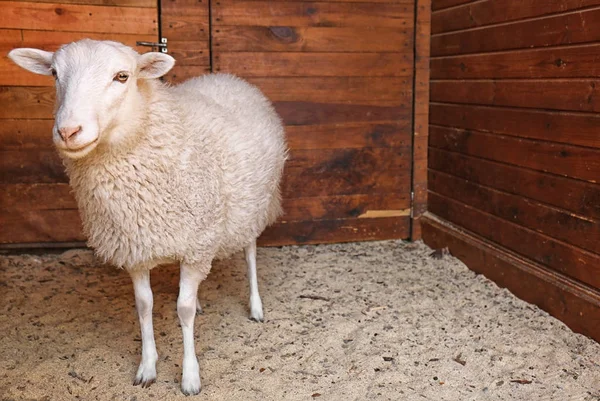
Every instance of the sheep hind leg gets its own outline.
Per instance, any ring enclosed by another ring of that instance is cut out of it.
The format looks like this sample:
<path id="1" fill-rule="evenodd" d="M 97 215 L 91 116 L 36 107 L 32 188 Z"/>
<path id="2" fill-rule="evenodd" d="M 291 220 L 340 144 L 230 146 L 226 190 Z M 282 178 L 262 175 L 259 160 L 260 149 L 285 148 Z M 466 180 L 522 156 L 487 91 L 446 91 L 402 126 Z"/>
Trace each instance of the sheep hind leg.
<path id="1" fill-rule="evenodd" d="M 197 270 L 190 266 L 182 264 L 180 274 L 180 289 L 177 304 L 177 310 L 182 330 L 184 353 L 182 366 L 183 368 L 181 384 L 181 390 L 186 395 L 194 395 L 199 393 L 201 389 L 199 366 L 195 351 L 194 334 L 194 323 L 197 310 L 197 295 L 199 284 L 204 277 Z"/>
<path id="2" fill-rule="evenodd" d="M 152 317 L 153 301 L 153 296 L 150 281 L 150 272 L 145 270 L 143 271 L 136 271 L 130 272 L 134 288 L 136 307 L 138 313 L 141 331 L 142 343 L 142 355 L 140 364 L 133 384 L 148 388 L 156 379 L 156 362 L 158 358 L 154 337 Z"/>
<path id="3" fill-rule="evenodd" d="M 247 266 L 247 271 L 250 290 L 250 298 L 249 302 L 250 310 L 250 319 L 261 323 L 264 319 L 263 312 L 262 302 L 259 294 L 256 267 L 256 239 L 251 244 L 244 249 Z"/>

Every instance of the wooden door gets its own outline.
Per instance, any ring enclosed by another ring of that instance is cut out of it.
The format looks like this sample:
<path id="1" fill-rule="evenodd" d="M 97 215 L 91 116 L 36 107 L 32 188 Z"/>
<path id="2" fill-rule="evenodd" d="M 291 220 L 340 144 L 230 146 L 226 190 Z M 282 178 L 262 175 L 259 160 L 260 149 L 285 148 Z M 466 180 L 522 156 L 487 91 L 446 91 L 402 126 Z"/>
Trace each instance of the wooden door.
<path id="1" fill-rule="evenodd" d="M 84 241 L 75 201 L 70 193 L 63 167 L 53 146 L 51 135 L 54 94 L 52 77 L 33 74 L 19 68 L 6 57 L 9 50 L 18 47 L 33 47 L 51 51 L 57 49 L 59 45 L 84 38 L 117 40 L 134 47 L 137 40 L 156 42 L 158 38 L 158 13 L 156 0 L 111 0 L 109 6 L 105 0 L 64 0 L 60 2 L 38 1 L 0 1 L 0 106 L 0 244 L 25 244 L 32 246 Z M 146 48 L 136 49 L 143 52 Z"/>

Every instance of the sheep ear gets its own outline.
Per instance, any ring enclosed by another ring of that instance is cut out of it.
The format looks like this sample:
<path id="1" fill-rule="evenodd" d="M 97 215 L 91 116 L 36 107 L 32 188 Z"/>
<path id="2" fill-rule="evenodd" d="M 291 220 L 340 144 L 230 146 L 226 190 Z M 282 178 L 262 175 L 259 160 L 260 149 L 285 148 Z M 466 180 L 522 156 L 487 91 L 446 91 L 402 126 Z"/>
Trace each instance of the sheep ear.
<path id="1" fill-rule="evenodd" d="M 168 55 L 156 52 L 149 52 L 140 56 L 138 60 L 139 78 L 144 79 L 152 79 L 161 77 L 171 70 L 175 63 L 175 59 Z"/>
<path id="2" fill-rule="evenodd" d="M 19 66 L 33 73 L 44 75 L 52 75 L 51 65 L 52 61 L 53 53 L 37 49 L 27 48 L 21 48 L 12 50 L 8 53 L 8 57 Z"/>

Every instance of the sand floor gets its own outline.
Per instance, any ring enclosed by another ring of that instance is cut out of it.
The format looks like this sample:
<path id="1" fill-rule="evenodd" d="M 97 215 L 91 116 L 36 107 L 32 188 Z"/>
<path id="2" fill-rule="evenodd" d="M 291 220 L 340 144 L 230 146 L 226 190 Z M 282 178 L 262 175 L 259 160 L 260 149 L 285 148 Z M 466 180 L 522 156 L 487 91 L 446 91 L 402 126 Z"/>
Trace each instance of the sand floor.
<path id="1" fill-rule="evenodd" d="M 248 320 L 246 269 L 242 256 L 216 263 L 208 280 L 201 285 L 200 296 L 205 314 L 196 318 L 196 343 L 203 388 L 198 400 L 555 400 L 600 400 L 600 345 L 581 335 L 574 334 L 560 322 L 471 271 L 451 256 L 432 257 L 432 250 L 421 243 L 390 242 L 274 248 L 260 248 L 258 254 L 259 277 L 266 321 L 262 324 Z M 141 343 L 130 279 L 125 272 L 97 263 L 89 250 L 73 250 L 60 255 L 0 255 L 0 400 L 185 400 L 179 389 L 182 342 L 176 312 L 178 269 L 173 266 L 155 270 L 152 275 L 155 298 L 154 321 L 159 358 L 157 383 L 146 389 L 131 385 L 139 360 Z"/>

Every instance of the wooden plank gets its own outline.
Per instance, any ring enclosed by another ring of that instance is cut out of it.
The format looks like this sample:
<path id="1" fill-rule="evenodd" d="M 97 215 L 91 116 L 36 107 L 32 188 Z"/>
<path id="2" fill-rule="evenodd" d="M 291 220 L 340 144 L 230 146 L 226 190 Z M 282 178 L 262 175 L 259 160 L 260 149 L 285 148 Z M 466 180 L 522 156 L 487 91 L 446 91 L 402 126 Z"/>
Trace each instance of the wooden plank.
<path id="1" fill-rule="evenodd" d="M 66 183 L 68 180 L 62 163 L 56 151 L 52 150 L 26 150 L 24 151 L 0 150 L 0 184 L 13 184 L 24 183 L 28 184 L 37 183 Z"/>
<path id="2" fill-rule="evenodd" d="M 600 295 L 597 290 L 591 289 L 552 271 L 539 264 L 527 261 L 514 254 L 496 246 L 486 239 L 467 233 L 455 226 L 447 224 L 432 216 L 428 215 L 423 224 L 424 241 L 430 246 L 438 249 L 449 246 L 451 254 L 461 260 L 471 269 L 496 282 L 499 286 L 508 288 L 511 292 L 525 301 L 536 305 L 567 324 L 572 330 L 589 336 L 600 342 Z"/>
<path id="3" fill-rule="evenodd" d="M 70 186 L 64 182 L 60 184 L 0 184 L 0 193 L 3 193 L 0 197 L 0 210 L 9 213 L 16 211 L 33 211 L 63 209 L 77 209 L 77 204 L 71 192 Z"/>
<path id="4" fill-rule="evenodd" d="M 234 26 L 308 26 L 337 27 L 370 26 L 382 28 L 391 27 L 399 27 L 411 29 L 414 23 L 414 5 L 410 2 L 391 4 L 379 4 L 375 6 L 368 3 L 337 3 L 315 2 L 284 2 L 262 1 L 220 0 L 212 5 L 212 15 L 214 27 L 225 25 Z"/>
<path id="5" fill-rule="evenodd" d="M 486 187 L 441 172 L 430 170 L 429 177 L 430 191 L 487 213 L 578 247 L 596 253 L 600 253 L 600 222 L 587 218 L 582 218 L 572 213 L 545 205 L 518 195 L 511 194 Z"/>
<path id="6" fill-rule="evenodd" d="M 362 27 L 304 27 L 282 26 L 220 26 L 214 29 L 213 40 L 213 45 L 228 52 L 240 51 L 245 52 L 261 52 L 265 51 L 284 52 L 300 51 L 307 52 L 407 52 L 412 51 L 413 43 L 412 39 L 413 33 L 407 29 L 401 28 L 382 28 L 370 26 Z"/>
<path id="7" fill-rule="evenodd" d="M 436 148 L 460 153 L 546 172 L 573 178 L 595 182 L 600 175 L 600 151 L 596 149 L 585 148 L 498 135 L 479 132 L 432 126 L 430 130 L 430 146 Z"/>
<path id="8" fill-rule="evenodd" d="M 208 21 L 209 9 L 209 1 L 205 0 L 159 0 L 161 5 L 161 15 L 166 16 L 202 16 Z"/>
<path id="9" fill-rule="evenodd" d="M 65 31 L 80 32 L 92 32 L 158 35 L 157 14 L 156 8 L 100 6 L 54 3 L 50 4 L 13 1 L 3 1 L 0 16 L 0 28 L 39 30 L 47 30 L 52 31 L 59 27 L 63 27 Z"/>
<path id="10" fill-rule="evenodd" d="M 497 23 L 513 21 L 521 19 L 536 17 L 565 12 L 599 4 L 597 0 L 526 0 L 514 1 L 483 0 L 446 10 L 433 12 L 432 29 L 433 34 L 438 33 L 483 26 Z"/>
<path id="11" fill-rule="evenodd" d="M 413 197 L 412 208 L 411 239 L 416 240 L 421 239 L 421 229 L 419 220 L 427 208 L 427 181 L 429 105 L 429 77 L 431 8 L 431 0 L 417 0 L 416 7 L 417 12 L 416 19 L 415 36 L 416 40 L 415 55 L 414 103 L 413 107 L 414 111 L 413 137 L 412 188 Z"/>
<path id="12" fill-rule="evenodd" d="M 277 246 L 295 244 L 333 243 L 408 238 L 409 234 L 409 217 L 390 217 L 386 218 L 360 219 L 349 219 L 325 220 L 282 223 L 278 223 L 266 229 L 258 241 L 259 246 Z"/>
<path id="13" fill-rule="evenodd" d="M 139 7 L 156 8 L 157 4 L 155 0 L 60 0 L 59 4 L 72 4 L 93 5 L 106 6 L 129 7 Z M 33 2 L 40 3 L 57 3 L 57 0 L 36 0 Z"/>
<path id="14" fill-rule="evenodd" d="M 210 73 L 210 65 L 198 66 L 176 66 L 163 77 L 168 82 L 173 84 L 177 84 L 191 78 L 200 76 L 205 74 Z"/>
<path id="15" fill-rule="evenodd" d="M 0 124 L 0 150 L 50 150 L 54 147 L 52 139 L 52 134 L 53 120 L 2 120 Z"/>
<path id="16" fill-rule="evenodd" d="M 298 150 L 292 151 L 286 164 L 284 177 L 282 185 L 282 193 L 285 198 L 312 197 L 357 194 L 408 193 L 410 186 L 410 165 L 411 159 L 410 148 L 367 148 L 363 149 L 346 149 Z"/>
<path id="17" fill-rule="evenodd" d="M 410 121 L 411 117 L 411 110 L 404 107 L 394 107 L 351 105 L 302 102 L 275 102 L 274 106 L 286 125 L 296 126 L 301 125 L 313 125 L 366 122 L 378 122 L 398 120 L 399 121 Z"/>
<path id="18" fill-rule="evenodd" d="M 431 102 L 475 104 L 494 106 L 506 106 L 522 108 L 530 108 L 593 112 L 600 112 L 600 79 L 557 79 L 553 80 L 507 80 L 431 81 Z"/>
<path id="19" fill-rule="evenodd" d="M 161 18 L 162 36 L 179 41 L 207 41 L 209 37 L 209 22 L 207 16 L 189 15 L 163 15 Z"/>
<path id="20" fill-rule="evenodd" d="M 240 52 L 227 53 L 219 52 L 213 56 L 214 71 L 228 72 L 245 77 L 317 76 L 331 76 L 408 77 L 412 75 L 412 53 L 340 53 L 254 52 L 250 53 Z"/>
<path id="21" fill-rule="evenodd" d="M 472 2 L 477 0 L 432 0 L 432 10 L 436 11 L 439 10 L 456 6 Z"/>
<path id="22" fill-rule="evenodd" d="M 287 198 L 283 199 L 284 216 L 279 221 L 284 222 L 318 220 L 330 220 L 344 218 L 364 218 L 367 216 L 372 215 L 374 211 L 389 211 L 406 210 L 410 213 L 410 197 L 408 193 L 400 193 L 396 194 L 372 194 L 337 196 L 310 197 L 300 198 Z"/>
<path id="23" fill-rule="evenodd" d="M 247 79 L 251 83 L 259 87 L 271 101 L 300 101 L 320 103 L 351 104 L 382 106 L 411 107 L 412 101 L 412 80 L 404 77 L 397 78 L 379 77 L 272 77 L 256 78 L 252 77 Z"/>
<path id="24" fill-rule="evenodd" d="M 23 30 L 21 36 L 21 31 L 17 30 L 0 30 L 0 36 L 8 31 L 20 33 L 18 40 L 11 42 L 4 40 L 0 43 L 0 51 L 7 52 L 13 48 L 22 47 L 38 48 L 48 51 L 55 51 L 62 45 L 75 41 L 86 38 L 98 40 L 112 40 L 121 42 L 132 47 L 138 52 L 143 53 L 150 51 L 151 48 L 136 46 L 136 41 L 156 41 L 156 35 L 109 34 L 105 33 L 73 32 L 43 31 Z M 23 69 L 6 57 L 0 58 L 0 86 L 53 86 L 54 84 L 52 77 L 34 74 Z M 11 39 L 15 39 L 11 33 Z"/>
<path id="25" fill-rule="evenodd" d="M 436 58 L 431 59 L 431 79 L 457 79 L 512 78 L 561 78 L 594 77 L 600 75 L 600 45 L 597 44 L 550 48 L 472 55 L 466 55 Z"/>
<path id="26" fill-rule="evenodd" d="M 583 181 L 575 180 L 512 166 L 455 153 L 429 148 L 429 168 L 434 170 L 451 174 L 469 181 L 535 200 L 596 220 L 600 220 L 600 186 Z"/>
<path id="27" fill-rule="evenodd" d="M 50 209 L 42 210 L 0 211 L 0 226 L 3 228 L 0 231 L 0 243 L 5 244 L 23 243 L 56 242 L 65 242 L 84 241 L 85 239 L 81 231 L 81 223 L 78 211 L 74 209 Z"/>
<path id="28" fill-rule="evenodd" d="M 600 116 L 596 114 L 582 113 L 562 113 L 547 111 L 486 107 L 482 106 L 472 106 L 431 103 L 430 108 L 430 119 L 431 124 L 483 131 L 570 144 L 598 148 L 600 144 L 598 137 L 598 127 L 600 123 Z"/>
<path id="29" fill-rule="evenodd" d="M 191 41 L 178 41 L 169 39 L 168 44 L 168 54 L 175 58 L 176 62 L 176 67 L 183 66 L 206 66 L 210 67 L 210 51 L 207 40 Z"/>
<path id="30" fill-rule="evenodd" d="M 285 127 L 287 143 L 290 149 L 316 149 L 349 148 L 404 147 L 410 146 L 411 138 L 411 122 L 408 118 L 401 121 L 374 123 L 343 123 L 326 125 L 289 126 Z"/>
<path id="31" fill-rule="evenodd" d="M 55 93 L 52 87 L 5 87 L 0 86 L 0 103 L 4 107 L 0 107 L 0 119 L 49 119 L 53 118 L 53 112 Z"/>
<path id="32" fill-rule="evenodd" d="M 600 9 L 596 8 L 532 20 L 521 21 L 513 23 L 492 26 L 474 30 L 462 31 L 434 36 L 431 40 L 432 56 L 439 56 L 496 51 L 503 50 L 576 44 L 596 41 L 600 40 Z"/>

